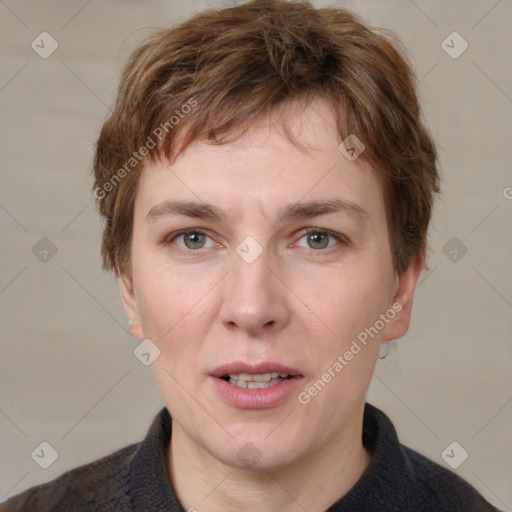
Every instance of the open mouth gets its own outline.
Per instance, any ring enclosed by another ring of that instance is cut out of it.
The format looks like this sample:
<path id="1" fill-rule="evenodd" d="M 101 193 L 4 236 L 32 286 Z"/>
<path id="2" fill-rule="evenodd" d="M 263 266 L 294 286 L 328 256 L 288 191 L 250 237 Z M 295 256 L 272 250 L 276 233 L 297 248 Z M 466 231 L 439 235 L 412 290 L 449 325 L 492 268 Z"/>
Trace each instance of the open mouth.
<path id="1" fill-rule="evenodd" d="M 271 409 L 291 399 L 294 393 L 301 387 L 304 376 L 299 370 L 291 366 L 286 366 L 280 363 L 269 361 L 256 364 L 243 361 L 235 361 L 218 367 L 210 372 L 211 381 L 216 391 L 224 402 L 239 409 Z"/>
<path id="2" fill-rule="evenodd" d="M 258 374 L 247 374 L 245 373 L 224 375 L 220 378 L 232 385 L 240 388 L 249 389 L 265 389 L 274 386 L 291 379 L 295 376 L 284 373 L 274 372 Z"/>

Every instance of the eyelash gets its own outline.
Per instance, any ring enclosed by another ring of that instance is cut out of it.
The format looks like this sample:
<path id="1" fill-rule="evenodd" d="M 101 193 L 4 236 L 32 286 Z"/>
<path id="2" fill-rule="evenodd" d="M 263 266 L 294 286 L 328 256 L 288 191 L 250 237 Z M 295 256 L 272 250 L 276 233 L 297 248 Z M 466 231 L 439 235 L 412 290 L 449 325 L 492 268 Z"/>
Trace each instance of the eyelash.
<path id="1" fill-rule="evenodd" d="M 339 245 L 343 246 L 347 246 L 350 242 L 344 235 L 336 233 L 326 229 L 318 228 L 309 227 L 303 228 L 303 232 L 297 241 L 311 234 L 323 234 L 335 239 L 338 243 L 337 245 L 326 249 L 308 249 L 313 253 L 319 253 L 328 254 L 334 251 Z M 162 242 L 164 246 L 170 244 L 180 237 L 189 234 L 201 234 L 207 237 L 211 238 L 208 233 L 208 232 L 200 228 L 191 228 L 184 230 L 182 230 L 170 236 L 165 237 Z M 184 249 L 180 247 L 176 248 L 182 253 L 191 256 L 198 255 L 205 250 L 203 249 Z"/>
<path id="2" fill-rule="evenodd" d="M 349 243 L 348 239 L 345 236 L 326 229 L 309 227 L 304 229 L 303 234 L 299 237 L 298 241 L 299 240 L 311 234 L 322 234 L 334 239 L 337 241 L 337 245 L 329 248 L 323 249 L 314 249 L 310 248 L 310 251 L 314 254 L 319 254 L 321 253 L 328 254 L 334 251 L 340 246 L 347 246 Z"/>
<path id="3" fill-rule="evenodd" d="M 205 230 L 198 228 L 191 228 L 184 230 L 182 230 L 164 239 L 163 242 L 164 245 L 169 245 L 177 239 L 185 235 L 190 234 L 201 234 L 210 238 L 208 234 Z M 178 246 L 177 245 L 177 250 L 181 253 L 190 256 L 199 255 L 205 249 L 184 249 Z"/>

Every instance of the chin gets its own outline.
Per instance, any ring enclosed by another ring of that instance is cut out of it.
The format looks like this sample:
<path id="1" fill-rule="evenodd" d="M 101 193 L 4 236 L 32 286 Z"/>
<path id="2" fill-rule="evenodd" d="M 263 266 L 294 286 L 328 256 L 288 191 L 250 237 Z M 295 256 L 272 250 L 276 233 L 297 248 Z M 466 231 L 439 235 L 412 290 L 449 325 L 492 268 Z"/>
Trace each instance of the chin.
<path id="1" fill-rule="evenodd" d="M 223 443 L 215 443 L 212 447 L 211 439 L 207 442 L 206 449 L 218 460 L 224 464 L 239 469 L 265 471 L 275 471 L 287 466 L 295 461 L 298 455 L 296 447 L 304 445 L 281 434 L 271 439 L 267 436 L 270 431 L 267 426 L 263 429 L 251 429 L 253 432 L 245 432 L 241 435 L 233 437 L 227 436 Z"/>

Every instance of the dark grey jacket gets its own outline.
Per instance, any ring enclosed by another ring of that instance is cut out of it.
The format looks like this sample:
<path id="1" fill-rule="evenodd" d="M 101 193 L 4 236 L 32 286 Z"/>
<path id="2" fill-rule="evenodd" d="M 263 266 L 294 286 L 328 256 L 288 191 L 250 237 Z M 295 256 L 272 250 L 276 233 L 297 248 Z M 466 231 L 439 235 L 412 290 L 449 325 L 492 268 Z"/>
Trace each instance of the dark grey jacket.
<path id="1" fill-rule="evenodd" d="M 144 440 L 140 443 L 126 447 L 94 462 L 69 471 L 51 482 L 31 488 L 17 495 L 0 505 L 0 512 L 184 512 L 171 485 L 165 459 L 165 451 L 171 437 L 171 416 L 165 407 L 155 418 Z M 385 414 L 370 404 L 366 404 L 363 425 L 363 442 L 373 455 L 371 463 L 361 478 L 349 492 L 329 508 L 328 512 L 498 512 L 476 490 L 458 476 L 414 451 L 400 444 L 392 423 Z"/>

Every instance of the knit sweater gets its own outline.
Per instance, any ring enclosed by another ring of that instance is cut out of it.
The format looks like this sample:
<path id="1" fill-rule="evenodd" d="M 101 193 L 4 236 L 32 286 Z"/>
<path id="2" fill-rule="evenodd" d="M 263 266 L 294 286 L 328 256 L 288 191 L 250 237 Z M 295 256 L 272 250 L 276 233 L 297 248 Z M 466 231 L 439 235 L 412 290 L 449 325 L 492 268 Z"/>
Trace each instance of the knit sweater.
<path id="1" fill-rule="evenodd" d="M 155 418 L 143 442 L 128 446 L 100 459 L 67 472 L 49 483 L 33 487 L 0 504 L 0 512 L 185 512 L 172 487 L 166 464 L 166 450 L 171 438 L 171 418 L 167 409 L 163 408 Z M 415 451 L 400 444 L 393 424 L 384 413 L 370 404 L 365 404 L 363 425 L 363 443 L 372 454 L 370 465 L 360 479 L 349 492 L 328 508 L 327 512 L 498 512 L 496 508 L 490 504 L 470 485 L 454 473 L 429 460 Z"/>

